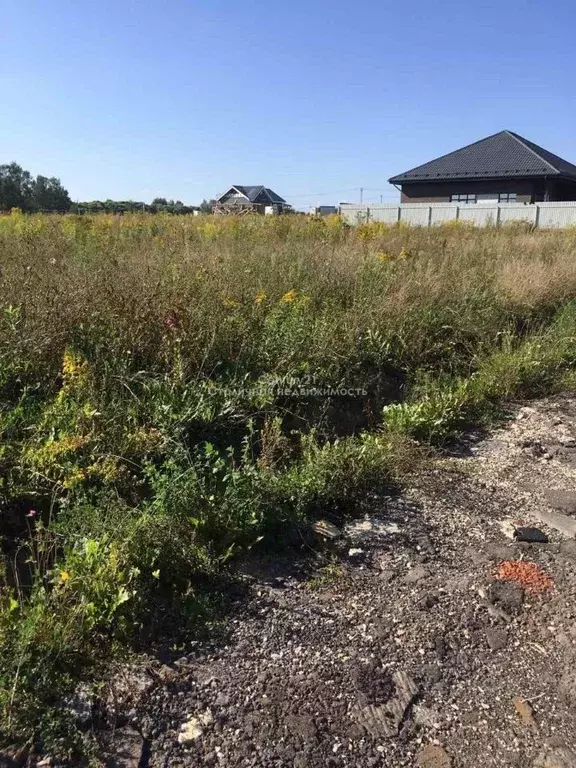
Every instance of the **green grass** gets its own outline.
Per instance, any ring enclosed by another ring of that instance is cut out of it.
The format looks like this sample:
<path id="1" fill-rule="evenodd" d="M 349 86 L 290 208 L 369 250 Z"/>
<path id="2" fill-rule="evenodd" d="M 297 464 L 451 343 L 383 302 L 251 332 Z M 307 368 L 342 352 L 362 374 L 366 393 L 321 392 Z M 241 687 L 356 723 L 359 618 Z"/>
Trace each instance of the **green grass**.
<path id="1" fill-rule="evenodd" d="M 488 424 L 506 399 L 539 395 L 574 382 L 576 324 L 576 230 L 533 232 L 522 226 L 482 229 L 452 225 L 429 229 L 369 224 L 351 230 L 340 219 L 317 220 L 301 217 L 226 219 L 143 215 L 79 217 L 23 216 L 17 212 L 0 218 L 0 525 L 4 553 L 0 581 L 0 740 L 35 741 L 54 751 L 86 750 L 86 738 L 68 719 L 61 703 L 80 677 L 97 678 L 109 657 L 154 644 L 168 625 L 177 629 L 180 642 L 212 617 L 215 598 L 202 586 L 220 578 L 234 558 L 252 548 L 289 548 L 306 539 L 307 521 L 319 516 L 340 523 L 361 505 L 369 490 L 389 488 L 414 465 L 414 441 L 439 444 L 471 424 Z"/>

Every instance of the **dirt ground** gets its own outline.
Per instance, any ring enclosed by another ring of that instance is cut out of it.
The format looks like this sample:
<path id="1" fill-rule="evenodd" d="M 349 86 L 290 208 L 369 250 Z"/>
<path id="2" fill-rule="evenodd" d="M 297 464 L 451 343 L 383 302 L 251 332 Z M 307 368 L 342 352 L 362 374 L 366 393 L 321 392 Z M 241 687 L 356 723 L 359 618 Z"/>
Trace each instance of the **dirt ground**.
<path id="1" fill-rule="evenodd" d="M 246 565 L 242 577 L 248 593 L 239 600 L 224 643 L 200 644 L 152 683 L 142 685 L 142 695 L 127 721 L 109 739 L 110 765 L 158 768 L 257 766 L 263 768 L 342 768 L 346 766 L 444 768 L 574 768 L 576 764 L 576 538 L 576 413 L 576 395 L 564 395 L 516 408 L 510 421 L 489 436 L 472 436 L 439 459 L 400 496 L 369 499 L 368 512 L 342 531 L 332 554 L 319 535 L 317 561 L 324 566 L 310 573 L 309 564 L 279 561 Z"/>

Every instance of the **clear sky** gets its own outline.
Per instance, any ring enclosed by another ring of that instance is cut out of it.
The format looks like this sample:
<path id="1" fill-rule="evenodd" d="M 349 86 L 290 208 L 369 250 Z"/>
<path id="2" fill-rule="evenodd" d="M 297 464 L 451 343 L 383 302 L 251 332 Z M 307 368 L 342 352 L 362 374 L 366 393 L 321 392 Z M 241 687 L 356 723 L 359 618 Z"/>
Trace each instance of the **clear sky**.
<path id="1" fill-rule="evenodd" d="M 576 3 L 572 0 L 372 0 L 356 2 L 337 0 L 47 0 L 0 0 L 0 162 L 15 161 L 34 173 L 59 176 L 73 199 L 133 199 L 150 201 L 155 196 L 172 197 L 193 204 L 222 192 L 231 184 L 266 184 L 298 207 L 358 200 L 361 185 L 365 200 L 397 200 L 397 192 L 386 181 L 392 175 L 502 129 L 509 128 L 576 163 Z"/>

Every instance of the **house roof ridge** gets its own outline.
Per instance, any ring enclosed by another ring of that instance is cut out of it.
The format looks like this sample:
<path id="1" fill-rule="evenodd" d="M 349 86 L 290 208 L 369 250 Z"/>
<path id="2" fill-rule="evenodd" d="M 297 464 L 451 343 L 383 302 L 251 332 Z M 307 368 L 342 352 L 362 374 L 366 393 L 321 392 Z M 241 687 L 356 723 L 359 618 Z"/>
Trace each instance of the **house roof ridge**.
<path id="1" fill-rule="evenodd" d="M 505 132 L 522 145 L 526 149 L 536 156 L 540 160 L 553 169 L 556 173 L 560 173 L 559 169 L 553 165 L 540 154 L 530 147 L 527 142 L 530 140 L 525 139 L 521 136 L 510 130 L 506 130 Z M 540 148 L 543 150 L 545 148 Z"/>

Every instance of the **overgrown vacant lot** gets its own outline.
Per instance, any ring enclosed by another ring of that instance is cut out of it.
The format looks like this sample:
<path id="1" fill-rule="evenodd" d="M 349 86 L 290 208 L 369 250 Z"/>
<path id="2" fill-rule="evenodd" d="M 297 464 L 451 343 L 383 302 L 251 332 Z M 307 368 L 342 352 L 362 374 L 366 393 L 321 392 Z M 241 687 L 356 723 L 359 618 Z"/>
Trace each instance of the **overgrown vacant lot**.
<path id="1" fill-rule="evenodd" d="M 399 481 L 420 453 L 416 445 L 442 441 L 470 423 L 488 422 L 506 397 L 540 394 L 572 383 L 576 349 L 576 230 L 531 232 L 523 226 L 480 230 L 455 224 L 429 230 L 368 224 L 351 230 L 340 219 L 313 220 L 303 217 L 223 219 L 153 215 L 79 217 L 26 216 L 15 212 L 0 219 L 0 529 L 3 550 L 0 614 L 0 730 L 2 743 L 39 739 L 54 752 L 76 749 L 82 740 L 62 704 L 80 676 L 97 676 L 103 662 L 113 654 L 189 637 L 214 615 L 218 590 L 207 589 L 246 548 L 294 547 L 307 539 L 307 522 L 320 517 L 338 524 L 360 504 L 367 492 Z"/>

